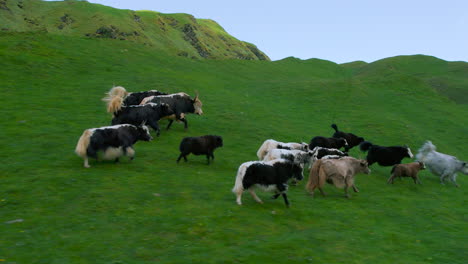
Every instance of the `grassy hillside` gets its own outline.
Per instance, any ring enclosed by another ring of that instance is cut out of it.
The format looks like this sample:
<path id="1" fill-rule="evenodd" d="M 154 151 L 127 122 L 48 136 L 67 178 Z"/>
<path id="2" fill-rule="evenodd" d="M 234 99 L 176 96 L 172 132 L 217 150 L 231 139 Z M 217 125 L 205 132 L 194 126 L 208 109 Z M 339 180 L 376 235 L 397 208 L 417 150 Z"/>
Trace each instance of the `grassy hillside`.
<path id="1" fill-rule="evenodd" d="M 269 60 L 268 56 L 259 50 L 253 44 L 241 41 L 228 34 L 221 26 L 214 21 L 206 19 L 196 19 L 190 14 L 166 14 L 150 11 L 143 11 L 121 10 L 97 4 L 92 4 L 85 1 L 61 1 L 45 2 L 38 0 L 0 0 L 0 30 L 10 32 L 46 32 L 52 34 L 96 38 L 105 38 L 139 43 L 156 48 L 170 54 L 192 58 L 226 59 L 233 58 L 247 60 Z"/>
<path id="2" fill-rule="evenodd" d="M 449 62 L 433 57 L 421 55 L 415 55 L 413 56 L 399 56 L 385 59 L 369 64 L 362 62 L 356 62 L 343 64 L 344 67 L 352 71 L 356 77 L 363 77 L 367 79 L 372 79 L 376 82 L 384 81 L 389 78 L 412 79 L 416 79 L 422 81 L 424 86 L 432 87 L 436 91 L 456 102 L 462 104 L 468 104 L 468 78 L 465 77 L 468 75 L 468 63 L 464 62 Z"/>
<path id="3" fill-rule="evenodd" d="M 343 191 L 327 185 L 328 197 L 309 198 L 304 189 L 304 183 L 289 189 L 291 208 L 286 209 L 282 200 L 269 200 L 270 193 L 257 192 L 266 203 L 257 205 L 247 193 L 243 196 L 244 206 L 237 206 L 231 190 L 238 166 L 245 161 L 255 160 L 257 149 L 265 139 L 272 138 L 282 141 L 309 141 L 314 135 L 332 136 L 331 123 L 337 123 L 341 130 L 350 131 L 380 145 L 409 145 L 414 153 L 427 140 L 431 140 L 440 151 L 467 160 L 466 137 L 468 130 L 466 123 L 467 104 L 463 99 L 456 102 L 431 85 L 430 76 L 445 81 L 448 88 L 459 87 L 462 94 L 466 93 L 466 63 L 449 63 L 429 57 L 397 57 L 369 64 L 338 65 L 331 62 L 314 59 L 305 61 L 289 58 L 279 61 L 195 60 L 164 54 L 158 47 L 130 42 L 40 33 L 4 33 L 0 37 L 1 132 L 0 197 L 0 260 L 6 263 L 272 263 L 278 262 L 301 263 L 466 263 L 468 250 L 466 198 L 468 194 L 468 179 L 462 174 L 458 179 L 461 188 L 440 184 L 437 178 L 426 171 L 421 173 L 422 186 L 415 186 L 409 178 L 387 186 L 390 168 L 373 165 L 371 175 L 358 175 L 356 181 L 361 193 L 353 193 L 350 200 L 343 198 Z M 81 159 L 72 152 L 83 129 L 108 125 L 111 118 L 100 100 L 113 85 L 121 85 L 132 91 L 156 89 L 168 92 L 185 91 L 193 96 L 197 90 L 203 103 L 204 116 L 188 116 L 189 130 L 184 132 L 182 125 L 176 124 L 152 142 L 140 142 L 135 145 L 136 157 L 132 162 L 125 159 L 120 163 L 91 161 L 92 168 L 85 170 Z M 176 164 L 179 142 L 183 137 L 217 133 L 223 137 L 225 146 L 215 151 L 215 162 L 208 167 L 203 156 L 189 156 L 189 162 Z M 350 154 L 356 157 L 365 156 L 354 148 Z"/>

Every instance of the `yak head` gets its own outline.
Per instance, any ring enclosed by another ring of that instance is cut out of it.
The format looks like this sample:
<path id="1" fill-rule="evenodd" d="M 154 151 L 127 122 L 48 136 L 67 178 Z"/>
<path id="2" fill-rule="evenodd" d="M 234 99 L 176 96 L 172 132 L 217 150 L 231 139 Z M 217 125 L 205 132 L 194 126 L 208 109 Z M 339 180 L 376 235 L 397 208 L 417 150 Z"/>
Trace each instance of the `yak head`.
<path id="1" fill-rule="evenodd" d="M 414 156 L 411 151 L 409 147 L 406 145 L 405 144 L 406 151 L 407 149 L 407 153 L 406 157 L 411 158 L 415 157 Z"/>
<path id="2" fill-rule="evenodd" d="M 140 140 L 147 141 L 151 141 L 153 139 L 147 126 L 146 126 L 144 123 L 137 127 L 138 135 L 138 139 Z"/>
<path id="3" fill-rule="evenodd" d="M 194 113 L 198 115 L 202 115 L 203 114 L 202 105 L 203 105 L 200 99 L 199 98 L 198 92 L 195 97 L 192 101 L 192 102 L 194 109 Z"/>
<path id="4" fill-rule="evenodd" d="M 223 140 L 221 136 L 215 136 L 215 146 L 218 147 L 222 147 L 223 145 Z"/>
<path id="5" fill-rule="evenodd" d="M 462 167 L 461 172 L 466 175 L 468 175 L 468 164 L 467 162 L 463 162 L 462 165 Z"/>
<path id="6" fill-rule="evenodd" d="M 366 174 L 370 174 L 371 172 L 371 171 L 368 166 L 368 162 L 365 160 L 359 160 L 359 166 L 361 170 L 362 173 Z"/>

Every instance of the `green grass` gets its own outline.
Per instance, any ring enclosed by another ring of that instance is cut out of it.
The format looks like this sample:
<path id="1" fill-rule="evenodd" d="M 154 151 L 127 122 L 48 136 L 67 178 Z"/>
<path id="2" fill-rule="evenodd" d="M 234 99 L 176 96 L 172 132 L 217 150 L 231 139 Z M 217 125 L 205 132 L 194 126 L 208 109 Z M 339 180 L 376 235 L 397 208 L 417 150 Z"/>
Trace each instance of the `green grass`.
<path id="1" fill-rule="evenodd" d="M 395 67 L 406 58 L 395 58 L 370 64 L 338 65 L 327 61 L 287 59 L 279 61 L 194 60 L 166 55 L 153 47 L 122 41 L 29 33 L 3 33 L 0 37 L 1 136 L 0 193 L 0 259 L 6 263 L 369 263 L 466 263 L 468 250 L 466 201 L 468 181 L 465 175 L 458 176 L 459 187 L 439 184 L 438 178 L 425 171 L 421 173 L 422 186 L 415 186 L 409 178 L 387 186 L 390 168 L 373 165 L 371 175 L 358 175 L 356 182 L 361 191 L 348 200 L 343 197 L 343 191 L 326 185 L 327 197 L 310 198 L 305 192 L 303 183 L 288 190 L 292 208 L 287 209 L 282 200 L 269 200 L 271 194 L 258 192 L 265 204 L 257 204 L 247 193 L 243 197 L 244 206 L 237 206 L 231 190 L 238 166 L 243 162 L 256 159 L 256 151 L 265 139 L 272 138 L 282 141 L 309 141 L 314 135 L 332 136 L 331 123 L 337 123 L 341 130 L 356 133 L 379 145 L 409 145 L 414 153 L 427 140 L 432 140 L 439 150 L 466 160 L 468 155 L 465 145 L 468 128 L 466 124 L 467 103 L 453 101 L 444 93 L 433 88 L 426 80 L 431 76 L 445 77 L 448 86 L 465 87 L 467 75 L 449 70 L 466 68 L 466 63 L 449 63 L 426 57 L 433 64 L 416 62 L 409 68 Z M 150 143 L 140 142 L 135 145 L 136 157 L 132 162 L 124 159 L 119 163 L 91 161 L 91 169 L 83 169 L 83 161 L 72 152 L 83 129 L 108 125 L 111 119 L 101 99 L 113 85 L 121 85 L 132 91 L 156 89 L 168 92 L 184 91 L 192 95 L 199 91 L 205 116 L 188 116 L 189 128 L 186 132 L 179 123 Z M 183 137 L 217 133 L 223 137 L 225 146 L 215 151 L 215 162 L 208 167 L 204 156 L 189 156 L 189 162 L 176 164 L 179 142 Z M 380 64 L 394 67 L 393 73 L 387 75 Z M 352 149 L 351 156 L 364 157 L 357 149 Z M 24 221 L 7 224 L 16 218 Z"/>

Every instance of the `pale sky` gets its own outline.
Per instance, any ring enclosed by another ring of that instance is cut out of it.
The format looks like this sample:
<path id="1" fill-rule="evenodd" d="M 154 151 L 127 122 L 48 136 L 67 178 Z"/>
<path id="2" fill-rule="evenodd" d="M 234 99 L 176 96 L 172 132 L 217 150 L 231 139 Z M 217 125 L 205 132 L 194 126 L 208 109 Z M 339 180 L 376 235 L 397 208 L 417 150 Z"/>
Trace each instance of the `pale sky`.
<path id="1" fill-rule="evenodd" d="M 216 21 L 230 34 L 240 40 L 253 43 L 273 60 L 277 60 L 291 56 L 303 59 L 317 58 L 342 63 L 360 60 L 371 62 L 391 56 L 421 54 L 434 56 L 449 61 L 468 61 L 468 0 L 285 0 L 237 0 L 233 1 L 211 0 L 89 0 L 88 2 L 101 4 L 121 9 L 142 10 L 150 10 L 165 13 L 187 13 L 199 18 L 208 18 Z"/>

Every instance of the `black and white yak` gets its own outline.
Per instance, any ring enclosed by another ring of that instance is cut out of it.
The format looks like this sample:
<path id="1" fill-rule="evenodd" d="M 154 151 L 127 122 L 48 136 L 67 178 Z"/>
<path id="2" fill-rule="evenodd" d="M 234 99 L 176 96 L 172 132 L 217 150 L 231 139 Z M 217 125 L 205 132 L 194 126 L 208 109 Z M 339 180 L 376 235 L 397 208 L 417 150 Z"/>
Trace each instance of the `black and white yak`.
<path id="1" fill-rule="evenodd" d="M 264 161 L 270 161 L 276 159 L 286 159 L 296 163 L 303 167 L 310 162 L 311 156 L 312 158 L 313 153 L 309 151 L 305 151 L 293 149 L 292 150 L 284 149 L 271 149 L 265 156 L 263 160 Z"/>
<path id="2" fill-rule="evenodd" d="M 75 151 L 76 154 L 84 159 L 84 167 L 89 168 L 90 166 L 88 160 L 89 157 L 98 159 L 98 152 L 102 151 L 104 153 L 103 158 L 107 160 L 115 159 L 117 163 L 120 157 L 124 155 L 130 157 L 131 161 L 134 157 L 135 153 L 133 146 L 138 140 L 148 141 L 152 140 L 152 138 L 147 127 L 145 126 L 136 126 L 128 124 L 123 125 L 120 125 L 86 129 L 81 136 L 76 146 Z"/>
<path id="3" fill-rule="evenodd" d="M 264 158 L 270 150 L 275 149 L 298 150 L 305 151 L 305 152 L 309 151 L 309 147 L 307 143 L 297 143 L 293 142 L 285 143 L 277 141 L 272 139 L 267 139 L 269 140 L 265 140 L 257 152 L 257 156 L 260 160 L 264 160 Z"/>
<path id="4" fill-rule="evenodd" d="M 271 191 L 275 192 L 274 199 L 275 199 L 282 195 L 286 206 L 289 207 L 289 202 L 286 193 L 288 186 L 287 181 L 293 177 L 296 181 L 302 181 L 303 176 L 301 167 L 297 164 L 288 160 L 282 159 L 277 159 L 268 162 L 256 161 L 252 161 L 241 164 L 238 170 L 234 186 L 232 192 L 236 194 L 236 200 L 237 204 L 242 205 L 241 197 L 244 190 L 248 190 L 255 200 L 260 203 L 264 203 L 256 194 L 254 190 L 257 187 L 261 188 L 267 191 Z"/>
<path id="5" fill-rule="evenodd" d="M 111 122 L 112 125 L 123 124 L 130 124 L 135 125 L 146 124 L 155 130 L 158 137 L 160 134 L 160 130 L 158 122 L 161 118 L 169 116 L 174 114 L 173 110 L 169 106 L 168 104 L 162 103 L 160 104 L 151 103 L 143 105 L 135 105 L 123 107 L 115 113 L 113 118 Z"/>
<path id="6" fill-rule="evenodd" d="M 187 157 L 191 152 L 195 155 L 206 155 L 208 164 L 210 164 L 210 158 L 214 161 L 214 153 L 213 155 L 215 149 L 223 146 L 223 141 L 221 136 L 211 135 L 204 135 L 206 136 L 194 137 L 187 137 L 183 138 L 180 144 L 179 149 L 181 153 L 180 154 L 177 160 L 177 164 L 181 158 L 184 158 L 184 161 L 187 162 Z"/>
<path id="7" fill-rule="evenodd" d="M 111 89 L 102 100 L 107 103 L 107 112 L 113 113 L 119 109 L 123 106 L 139 105 L 143 99 L 150 96 L 166 95 L 168 94 L 157 90 L 144 91 L 140 92 L 127 92 L 125 88 L 121 86 L 116 86 Z"/>
<path id="8" fill-rule="evenodd" d="M 348 153 L 338 150 L 340 149 L 329 148 L 319 147 L 315 147 L 311 152 L 312 156 L 311 157 L 311 165 L 316 161 L 320 159 L 335 159 L 340 158 L 346 156 L 348 156 Z"/>
<path id="9" fill-rule="evenodd" d="M 305 151 L 293 149 L 292 150 L 284 149 L 271 149 L 265 156 L 263 160 L 264 162 L 273 160 L 278 159 L 284 159 L 288 160 L 297 164 L 303 169 L 306 165 L 311 163 L 311 158 L 313 154 L 311 151 Z M 298 182 L 294 179 L 292 179 L 292 184 L 296 186 Z"/>
<path id="10" fill-rule="evenodd" d="M 185 115 L 189 113 L 193 113 L 199 115 L 203 115 L 202 107 L 202 103 L 197 94 L 193 100 L 187 93 L 180 92 L 180 93 L 171 94 L 167 95 L 153 96 L 148 97 L 142 100 L 141 105 L 143 105 L 150 102 L 159 104 L 164 103 L 169 105 L 174 112 L 174 116 L 169 117 L 169 123 L 166 129 L 170 128 L 174 120 L 180 121 L 184 123 L 184 128 L 186 129 L 188 128 L 187 121 Z"/>
<path id="11" fill-rule="evenodd" d="M 335 131 L 335 132 L 332 137 L 335 138 L 344 138 L 347 142 L 348 146 L 345 146 L 345 152 L 347 152 L 352 148 L 356 146 L 357 146 L 364 141 L 364 137 L 360 137 L 352 133 L 343 132 L 338 130 L 338 128 L 336 124 L 332 124 L 331 126 Z"/>
<path id="12" fill-rule="evenodd" d="M 405 146 L 404 147 L 400 146 L 391 146 L 387 147 L 375 145 L 368 141 L 365 141 L 360 144 L 361 151 L 368 152 L 366 159 L 369 166 L 376 162 L 381 166 L 392 166 L 400 163 L 405 157 L 409 158 L 413 158 L 413 155 L 409 147 Z"/>

